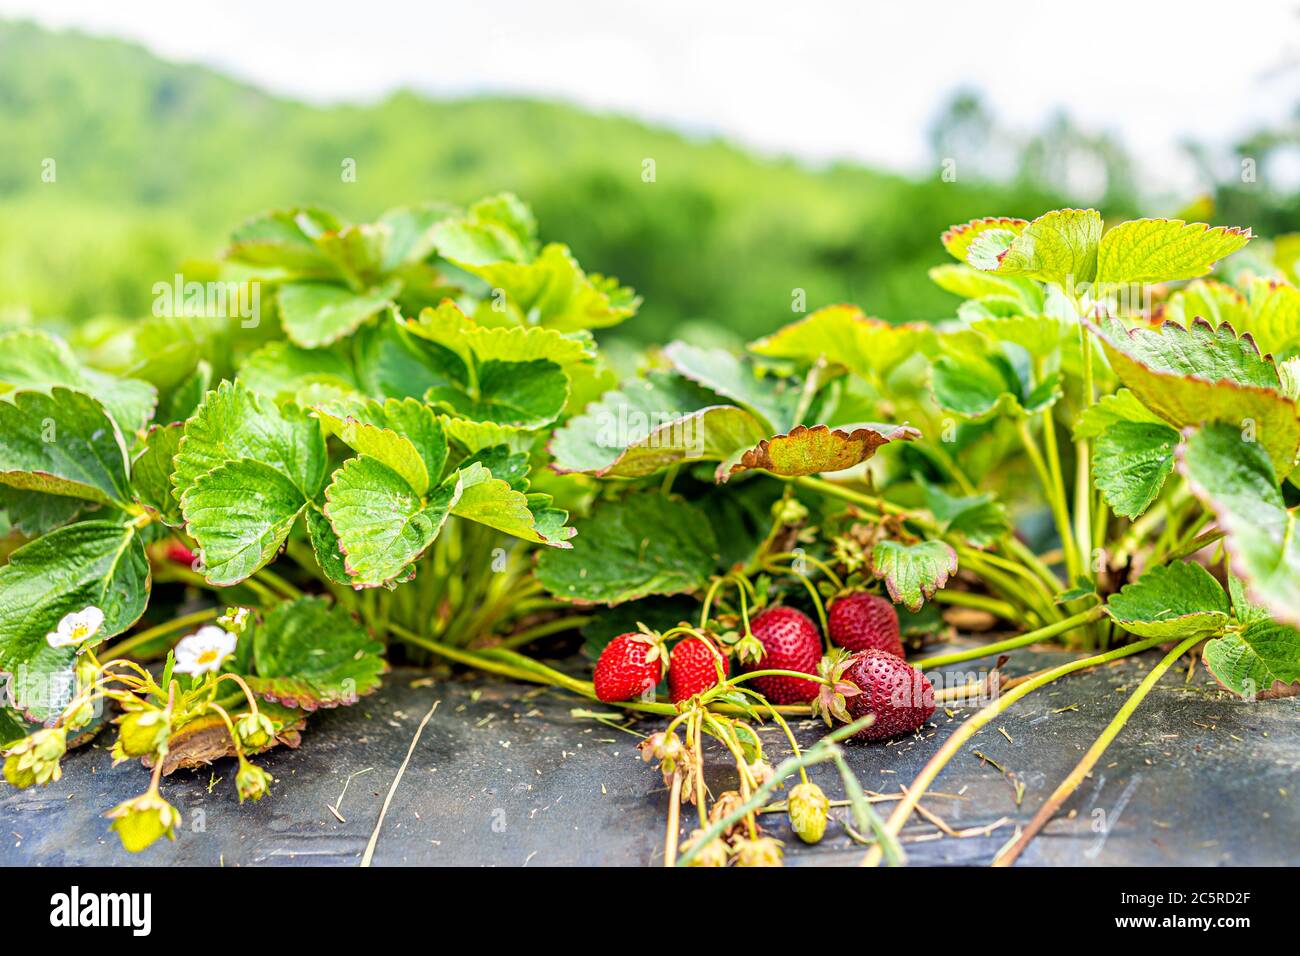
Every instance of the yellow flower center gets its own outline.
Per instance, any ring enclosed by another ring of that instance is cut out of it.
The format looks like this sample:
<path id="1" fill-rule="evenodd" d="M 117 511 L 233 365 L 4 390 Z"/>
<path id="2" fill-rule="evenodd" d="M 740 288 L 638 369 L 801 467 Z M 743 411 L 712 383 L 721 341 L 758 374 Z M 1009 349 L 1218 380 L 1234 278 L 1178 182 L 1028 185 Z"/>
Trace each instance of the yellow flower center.
<path id="1" fill-rule="evenodd" d="M 218 655 L 216 649 L 207 649 L 200 654 L 196 659 L 196 663 L 201 664 L 209 664 L 214 662 L 218 659 Z"/>

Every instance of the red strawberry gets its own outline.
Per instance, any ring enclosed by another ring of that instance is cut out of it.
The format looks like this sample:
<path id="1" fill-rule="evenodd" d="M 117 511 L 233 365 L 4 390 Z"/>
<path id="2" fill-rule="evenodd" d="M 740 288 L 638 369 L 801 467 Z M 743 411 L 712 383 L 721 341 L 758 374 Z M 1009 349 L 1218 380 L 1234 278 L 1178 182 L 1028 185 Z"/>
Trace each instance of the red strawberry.
<path id="1" fill-rule="evenodd" d="M 760 660 L 746 665 L 746 671 L 772 669 L 791 670 L 816 675 L 822 651 L 819 629 L 810 618 L 798 610 L 784 606 L 767 609 L 751 621 L 751 630 L 763 646 L 764 654 Z M 766 676 L 753 679 L 754 686 L 771 702 L 777 704 L 805 703 L 817 696 L 820 683 L 784 676 Z"/>
<path id="2" fill-rule="evenodd" d="M 853 656 L 842 677 L 857 686 L 862 693 L 846 697 L 846 707 L 855 721 L 869 713 L 875 714 L 875 723 L 854 735 L 854 740 L 877 741 L 915 731 L 935 712 L 933 687 L 921 672 L 892 654 L 876 649 L 869 649 Z"/>
<path id="3" fill-rule="evenodd" d="M 601 653 L 595 668 L 593 684 L 597 697 L 604 702 L 624 701 L 639 697 L 656 687 L 662 676 L 662 647 L 654 637 L 644 633 L 632 632 L 615 637 Z"/>
<path id="4" fill-rule="evenodd" d="M 176 563 L 192 568 L 195 561 L 196 556 L 193 551 L 177 540 L 173 539 L 168 544 L 166 554 L 168 559 Z"/>
<path id="5" fill-rule="evenodd" d="M 891 602 L 883 597 L 863 591 L 854 591 L 836 598 L 828 609 L 828 625 L 830 638 L 837 645 L 852 651 L 875 649 L 884 651 L 900 658 L 904 657 L 898 616 Z"/>
<path id="6" fill-rule="evenodd" d="M 729 661 L 712 640 L 696 637 L 688 637 L 676 644 L 671 653 L 668 679 L 671 699 L 674 703 L 682 702 L 715 686 L 718 682 L 717 668 L 720 663 L 724 677 L 729 675 Z"/>

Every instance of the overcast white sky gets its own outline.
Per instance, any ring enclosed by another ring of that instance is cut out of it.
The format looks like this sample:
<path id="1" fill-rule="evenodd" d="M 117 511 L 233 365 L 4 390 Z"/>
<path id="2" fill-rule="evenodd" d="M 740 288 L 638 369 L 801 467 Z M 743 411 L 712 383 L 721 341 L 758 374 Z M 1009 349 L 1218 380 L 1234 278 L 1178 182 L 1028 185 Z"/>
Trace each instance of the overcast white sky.
<path id="1" fill-rule="evenodd" d="M 1177 182 L 1188 173 L 1176 145 L 1186 136 L 1218 145 L 1262 122 L 1277 123 L 1294 115 L 1300 96 L 1300 1 L 1124 0 L 1004 0 L 998 3 L 940 0 L 788 0 L 778 3 L 708 0 L 575 0 L 416 2 L 321 0 L 312 3 L 61 0 L 0 0 L 0 15 L 134 39 L 167 58 L 202 62 L 278 92 L 315 101 L 370 100 L 405 85 L 436 95 L 508 92 L 560 98 L 701 132 L 720 133 L 769 153 L 790 153 L 813 161 L 845 157 L 903 170 L 918 170 L 928 159 L 926 131 L 939 105 L 959 86 L 980 88 L 997 114 L 1013 126 L 1031 128 L 1062 106 L 1088 128 L 1116 131 L 1157 184 Z"/>

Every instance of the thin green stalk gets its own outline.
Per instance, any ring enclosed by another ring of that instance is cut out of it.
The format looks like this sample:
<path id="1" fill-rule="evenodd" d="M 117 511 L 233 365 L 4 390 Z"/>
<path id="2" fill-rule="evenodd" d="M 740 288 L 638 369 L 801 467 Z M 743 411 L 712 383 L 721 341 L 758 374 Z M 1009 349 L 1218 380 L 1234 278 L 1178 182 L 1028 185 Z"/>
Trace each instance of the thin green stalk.
<path id="1" fill-rule="evenodd" d="M 838 743 L 870 725 L 874 719 L 874 715 L 867 715 L 828 734 L 797 757 L 793 755 L 777 766 L 770 780 L 755 790 L 749 798 L 730 814 L 711 824 L 700 837 L 692 841 L 691 847 L 677 859 L 677 866 L 687 866 L 703 848 L 733 825 L 756 811 L 765 804 L 768 798 L 783 781 L 801 768 L 832 760 Z"/>
<path id="2" fill-rule="evenodd" d="M 1151 670 L 1124 704 L 1110 723 L 1094 742 L 1084 756 L 1038 811 L 1019 837 L 993 861 L 993 866 L 1004 867 L 1011 865 L 1032 840 L 1088 775 L 1150 691 L 1169 668 L 1189 650 L 1206 638 L 1203 634 L 1188 638 L 1174 648 Z"/>
<path id="3" fill-rule="evenodd" d="M 506 649 L 515 649 L 546 636 L 581 627 L 593 618 L 588 615 L 572 615 L 544 622 L 511 635 L 503 640 L 498 644 L 493 646 Z"/>
<path id="4" fill-rule="evenodd" d="M 837 749 L 832 758 L 839 771 L 852 812 L 857 830 L 861 833 L 872 831 L 883 851 L 887 864 L 893 866 L 905 865 L 906 857 L 896 837 L 888 832 L 881 818 L 870 804 L 857 778 L 853 773 L 842 753 Z"/>
<path id="5" fill-rule="evenodd" d="M 922 670 L 989 656 L 1044 641 L 1101 619 L 1106 613 L 1103 607 L 1097 606 L 1057 622 L 1016 637 L 962 651 L 938 655 L 911 662 L 916 667 Z"/>
<path id="6" fill-rule="evenodd" d="M 1064 499 L 1063 487 L 1057 485 L 1030 430 L 1028 418 L 1018 420 L 1018 431 L 1031 463 L 1037 474 L 1045 496 L 1051 509 L 1062 543 L 1067 568 L 1071 581 L 1079 575 L 1078 555 L 1069 514 Z"/>
<path id="7" fill-rule="evenodd" d="M 289 600 L 293 600 L 303 596 L 301 590 L 268 568 L 264 567 L 255 573 L 254 577 L 266 584 Z"/>
<path id="8" fill-rule="evenodd" d="M 1161 643 L 1164 638 L 1151 638 L 1146 640 L 1100 654 L 1078 659 L 1047 671 L 1003 693 L 999 698 L 976 713 L 959 727 L 925 765 L 886 822 L 886 829 L 890 834 L 897 836 L 923 795 L 946 765 L 975 733 L 1032 691 L 1068 674 L 1137 653 Z M 870 848 L 863 861 L 863 866 L 874 866 L 879 864 L 881 857 L 880 846 Z"/>
<path id="9" fill-rule="evenodd" d="M 216 618 L 223 612 L 218 608 L 212 608 L 179 617 L 131 635 L 114 645 L 104 653 L 106 657 L 119 657 L 128 656 L 136 649 L 164 636 Z"/>
<path id="10" fill-rule="evenodd" d="M 947 589 L 935 592 L 933 599 L 937 602 L 984 611 L 1002 619 L 1018 624 L 1024 620 L 1024 614 L 1008 602 L 991 598 L 987 596 L 970 592 Z"/>
<path id="11" fill-rule="evenodd" d="M 1037 575 L 1052 595 L 1063 589 L 1063 583 L 1050 567 L 1023 542 L 1018 539 L 1013 533 L 1004 538 L 1005 545 L 1011 556 L 1017 558 Z"/>

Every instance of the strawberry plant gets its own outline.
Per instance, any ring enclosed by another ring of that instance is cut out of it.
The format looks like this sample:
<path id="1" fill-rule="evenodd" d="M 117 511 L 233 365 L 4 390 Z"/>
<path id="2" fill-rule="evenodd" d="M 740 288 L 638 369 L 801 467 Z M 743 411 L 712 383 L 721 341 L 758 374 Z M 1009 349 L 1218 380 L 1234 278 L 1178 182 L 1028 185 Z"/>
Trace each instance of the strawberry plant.
<path id="1" fill-rule="evenodd" d="M 9 527 L 23 540 L 0 570 L 0 667 L 9 677 L 4 723 L 9 781 L 22 786 L 55 779 L 66 738 L 95 725 L 107 700 L 122 708 L 119 751 L 155 767 L 150 790 L 113 819 L 130 850 L 174 832 L 178 816 L 158 795 L 159 774 L 233 753 L 240 759 L 239 780 L 265 786 L 245 756 L 275 740 L 293 742 L 311 710 L 352 703 L 377 688 L 385 665 L 383 639 L 394 635 L 422 653 L 499 640 L 513 628 L 519 641 L 572 625 L 531 580 L 528 547 L 567 549 L 574 532 L 562 501 L 581 501 L 581 483 L 534 470 L 553 425 L 599 390 L 605 376 L 590 330 L 617 323 L 636 311 L 637 298 L 612 280 L 583 272 L 562 244 L 540 244 L 529 208 L 505 194 L 460 210 L 436 205 L 393 210 L 372 224 L 347 224 L 318 209 L 268 213 L 236 230 L 217 278 L 123 336 L 116 375 L 90 366 L 54 336 L 26 329 L 0 335 L 0 480 Z M 139 630 L 97 657 L 97 646 L 132 629 L 145 616 L 155 586 L 177 584 L 214 593 L 214 605 Z M 134 658 L 164 651 L 183 630 L 199 626 L 158 674 L 139 667 Z M 211 623 L 227 604 L 241 608 L 221 626 Z"/>
<path id="2" fill-rule="evenodd" d="M 1225 689 L 1250 700 L 1300 691 L 1300 555 L 1294 534 L 1300 430 L 1300 294 L 1259 250 L 1228 259 L 1254 238 L 1248 230 L 1145 219 L 1110 226 L 1093 210 L 1055 210 L 1032 221 L 994 216 L 949 228 L 940 241 L 955 260 L 930 273 L 958 301 L 948 322 L 890 325 L 846 304 L 813 311 L 736 353 L 677 341 L 646 353 L 636 374 L 618 383 L 600 360 L 592 333 L 633 315 L 639 300 L 612 280 L 583 272 L 563 245 L 541 244 L 527 206 L 503 195 L 466 208 L 412 207 L 354 226 L 315 209 L 270 213 L 238 229 L 217 276 L 235 296 L 267 289 L 267 321 L 228 308 L 154 317 L 124 336 L 112 375 L 42 332 L 9 332 L 0 349 L 0 480 L 10 525 L 26 540 L 0 569 L 0 667 L 10 674 L 8 777 L 17 784 L 47 783 L 94 699 L 116 700 L 156 774 L 140 805 L 123 812 L 141 834 L 172 833 L 173 815 L 159 806 L 158 774 L 230 752 L 240 759 L 295 735 L 312 708 L 350 703 L 379 685 L 384 643 L 669 720 L 641 746 L 670 789 L 667 862 L 754 865 L 780 862 L 781 847 L 758 826 L 758 811 L 789 775 L 802 775 L 786 804 L 796 834 L 813 843 L 825 832 L 829 801 L 806 777 L 809 764 L 835 763 L 869 861 L 904 859 L 896 836 L 922 794 L 967 739 L 1026 694 L 1069 674 L 1166 644 L 1167 653 L 1001 861 L 1010 863 L 1095 763 L 1165 669 L 1194 648 Z M 887 821 L 873 813 L 839 746 L 914 733 L 941 702 L 984 704 L 942 744 Z M 950 688 L 937 668 L 1052 640 L 1079 651 L 1077 659 L 1004 687 L 997 665 L 984 678 Z M 100 655 L 96 644 L 135 627 L 156 583 L 215 591 L 219 604 L 142 628 Z M 537 636 L 580 628 L 595 666 L 592 682 L 521 652 Z M 704 783 L 704 738 L 717 739 L 735 763 L 740 788 L 711 799 Z M 957 615 L 1000 633 L 960 650 L 926 650 Z M 164 653 L 180 631 L 211 622 L 229 604 L 220 633 L 179 645 L 158 677 L 133 658 Z M 816 714 L 833 727 L 823 741 L 802 752 L 784 717 Z M 771 719 L 782 727 L 795 756 L 773 768 L 754 725 Z M 694 804 L 699 826 L 679 848 L 681 804 Z M 267 782 L 241 769 L 250 796 Z"/>

